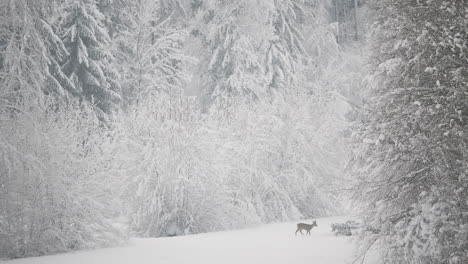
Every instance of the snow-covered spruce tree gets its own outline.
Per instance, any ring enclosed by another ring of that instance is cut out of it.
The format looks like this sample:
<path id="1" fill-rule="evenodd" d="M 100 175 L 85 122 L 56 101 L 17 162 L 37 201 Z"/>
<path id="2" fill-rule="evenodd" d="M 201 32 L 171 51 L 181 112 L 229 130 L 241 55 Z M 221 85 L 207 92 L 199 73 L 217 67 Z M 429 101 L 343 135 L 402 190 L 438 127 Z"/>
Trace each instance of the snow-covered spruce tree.
<path id="1" fill-rule="evenodd" d="M 201 58 L 196 75 L 200 78 L 199 82 L 207 105 L 214 103 L 223 108 L 230 105 L 236 100 L 247 101 L 262 99 L 266 96 L 268 83 L 265 74 L 265 70 L 261 62 L 262 57 L 260 52 L 264 41 L 274 37 L 271 21 L 271 11 L 274 5 L 269 1 L 252 1 L 240 0 L 230 1 L 209 0 L 200 2 L 193 6 L 194 20 L 191 30 L 193 43 L 199 43 L 193 49 L 197 51 L 196 57 Z M 199 50 L 204 51 L 200 54 Z"/>
<path id="2" fill-rule="evenodd" d="M 84 248 L 92 248 L 111 244 L 119 237 L 107 220 L 111 214 L 111 196 L 103 187 L 102 181 L 105 170 L 99 155 L 100 129 L 92 114 L 76 109 L 76 105 L 68 105 L 69 93 L 76 93 L 75 86 L 61 70 L 58 62 L 69 54 L 52 24 L 57 1 L 23 1 L 0 1 L 0 11 L 2 15 L 0 33 L 0 125 L 0 259 L 42 255 Z"/>
<path id="3" fill-rule="evenodd" d="M 134 3 L 140 1 L 124 0 L 96 0 L 97 6 L 100 12 L 102 13 L 104 18 L 102 22 L 105 26 L 108 32 L 110 39 L 113 40 L 119 37 L 125 31 L 130 19 L 131 15 L 128 11 L 128 7 Z"/>
<path id="4" fill-rule="evenodd" d="M 200 65 L 196 66 L 200 69 L 195 75 L 199 77 L 199 84 L 204 92 L 207 103 L 218 102 L 222 105 L 236 98 L 241 101 L 254 101 L 258 99 L 266 99 L 277 92 L 281 94 L 294 88 L 302 78 L 303 69 L 310 59 L 304 47 L 304 28 L 305 24 L 316 25 L 324 18 L 326 1 L 279 0 L 275 1 L 248 1 L 240 0 L 228 2 L 215 0 L 200 1 L 191 6 L 194 20 L 191 30 L 193 40 L 198 40 L 199 44 L 194 50 L 202 50 L 201 54 L 196 54 L 195 57 L 201 57 Z"/>
<path id="5" fill-rule="evenodd" d="M 65 2 L 64 11 L 64 15 L 61 20 L 59 26 L 62 33 L 62 39 L 69 54 L 62 65 L 62 69 L 72 81 L 80 98 L 97 106 L 96 109 L 101 119 L 105 119 L 106 115 L 117 109 L 121 99 L 120 92 L 120 86 L 117 79 L 118 75 L 111 65 L 113 57 L 106 49 L 109 43 L 109 36 L 103 24 L 104 17 L 97 7 L 96 1 L 92 0 L 71 0 Z"/>
<path id="6" fill-rule="evenodd" d="M 51 23 L 50 18 L 56 5 L 56 1 L 23 1 L 0 1 L 0 13 L 2 17 L 0 21 L 0 84 L 2 88 L 2 97 L 9 100 L 13 105 L 23 100 L 40 104 L 44 99 L 47 93 L 61 98 L 66 97 L 68 91 L 74 91 L 74 85 L 61 70 L 58 61 L 68 54 Z"/>
<path id="7" fill-rule="evenodd" d="M 356 139 L 359 143 L 354 162 L 354 172 L 360 183 L 357 190 L 358 197 L 365 205 L 363 212 L 364 223 L 374 232 L 363 232 L 366 242 L 378 244 L 381 249 L 381 261 L 387 263 L 468 263 L 468 138 L 466 134 L 468 130 L 468 43 L 468 21 L 466 17 L 468 6 L 466 1 L 398 1 L 370 1 L 377 16 L 371 44 L 373 71 L 369 79 L 370 97 L 356 126 Z"/>
<path id="8" fill-rule="evenodd" d="M 274 37 L 267 40 L 263 54 L 263 59 L 262 63 L 265 67 L 265 72 L 270 89 L 279 90 L 280 93 L 291 92 L 302 78 L 304 67 L 311 63 L 311 59 L 305 47 L 306 40 L 304 33 L 321 26 L 325 20 L 326 16 L 326 12 L 327 0 L 315 0 L 311 1 L 297 0 L 275 0 L 273 9 L 270 15 L 270 26 L 272 26 L 274 31 Z"/>

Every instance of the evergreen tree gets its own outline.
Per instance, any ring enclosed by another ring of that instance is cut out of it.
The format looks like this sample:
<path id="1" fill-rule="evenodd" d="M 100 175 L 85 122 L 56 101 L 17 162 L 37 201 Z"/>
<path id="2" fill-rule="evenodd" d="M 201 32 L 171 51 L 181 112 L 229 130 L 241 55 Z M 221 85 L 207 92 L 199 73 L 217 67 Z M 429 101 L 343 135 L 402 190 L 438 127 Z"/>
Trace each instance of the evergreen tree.
<path id="1" fill-rule="evenodd" d="M 191 31 L 194 38 L 202 43 L 194 48 L 205 51 L 201 55 L 200 70 L 197 74 L 201 76 L 200 85 L 204 87 L 204 92 L 208 102 L 218 102 L 222 105 L 233 100 L 249 101 L 266 100 L 278 91 L 282 94 L 291 90 L 302 78 L 303 71 L 310 59 L 304 47 L 304 25 L 309 23 L 310 27 L 319 25 L 324 16 L 325 1 L 280 0 L 276 1 L 244 1 L 240 0 L 228 2 L 213 0 L 195 2 L 191 9 L 194 14 L 194 24 Z"/>
<path id="2" fill-rule="evenodd" d="M 128 13 L 128 6 L 136 1 L 122 0 L 97 0 L 97 6 L 99 10 L 104 16 L 103 23 L 108 31 L 109 37 L 113 40 L 121 35 L 129 21 L 131 14 Z"/>
<path id="3" fill-rule="evenodd" d="M 305 26 L 312 28 L 319 26 L 325 17 L 325 5 L 326 1 L 318 0 L 311 1 L 297 0 L 276 0 L 274 8 L 271 15 L 275 37 L 269 40 L 267 44 L 263 62 L 261 63 L 267 67 L 265 71 L 270 88 L 281 91 L 290 90 L 295 85 L 301 77 L 302 72 L 311 59 L 304 46 L 305 38 L 304 36 Z"/>
<path id="4" fill-rule="evenodd" d="M 377 15 L 371 47 L 374 71 L 369 78 L 370 97 L 357 125 L 357 140 L 360 144 L 354 162 L 354 171 L 359 177 L 358 196 L 366 205 L 362 213 L 369 230 L 380 231 L 363 233 L 369 243 L 381 244 L 383 262 L 400 263 L 466 263 L 468 259 L 468 205 L 466 201 L 468 194 L 468 138 L 465 133 L 468 129 L 468 43 L 467 19 L 468 5 L 465 1 L 418 1 L 371 1 Z"/>
<path id="5" fill-rule="evenodd" d="M 267 91 L 267 84 L 263 67 L 261 63 L 261 49 L 264 38 L 269 38 L 273 36 L 272 30 L 269 26 L 269 18 L 268 11 L 272 5 L 263 1 L 257 2 L 238 0 L 229 2 L 216 0 L 201 1 L 192 6 L 194 14 L 194 24 L 192 28 L 192 35 L 201 42 L 200 46 L 194 47 L 198 50 L 202 49 L 206 51 L 202 56 L 198 73 L 201 77 L 201 83 L 207 104 L 215 103 L 224 106 L 232 104 L 234 100 L 245 100 L 249 101 L 264 98 Z"/>
<path id="6" fill-rule="evenodd" d="M 98 9 L 95 1 L 89 0 L 74 0 L 67 3 L 64 9 L 65 14 L 61 21 L 60 26 L 62 33 L 62 38 L 69 55 L 63 64 L 62 69 L 73 82 L 81 98 L 96 105 L 100 116 L 102 118 L 116 109 L 121 99 L 120 94 L 120 86 L 117 81 L 118 75 L 111 65 L 113 57 L 107 50 L 110 38 L 103 24 L 104 17 Z"/>
<path id="7" fill-rule="evenodd" d="M 74 91 L 74 85 L 61 70 L 58 61 L 68 54 L 53 25 L 50 18 L 54 15 L 53 11 L 57 6 L 56 1 L 23 1 L 0 1 L 0 14 L 4 19 L 0 20 L 0 81 L 2 88 L 6 93 L 2 95 L 8 95 L 8 99 L 11 103 L 31 106 L 38 103 L 43 104 L 46 94 L 62 98 L 67 96 L 67 91 Z"/>

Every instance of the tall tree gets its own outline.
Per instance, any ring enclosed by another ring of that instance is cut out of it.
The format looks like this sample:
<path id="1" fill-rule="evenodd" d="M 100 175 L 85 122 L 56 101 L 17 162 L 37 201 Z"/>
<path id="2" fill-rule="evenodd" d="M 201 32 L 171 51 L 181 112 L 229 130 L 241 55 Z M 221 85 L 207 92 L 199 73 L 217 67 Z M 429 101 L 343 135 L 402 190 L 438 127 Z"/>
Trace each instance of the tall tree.
<path id="1" fill-rule="evenodd" d="M 141 0 L 137 2 L 128 4 L 126 9 L 130 15 L 125 28 L 126 28 L 116 40 L 118 44 L 117 60 L 119 70 L 122 74 L 122 82 L 123 94 L 127 102 L 132 102 L 139 97 L 151 92 L 163 92 L 170 93 L 171 91 L 181 89 L 181 85 L 187 78 L 187 72 L 185 66 L 191 59 L 183 53 L 183 45 L 186 35 L 186 30 L 178 24 L 179 20 L 166 15 L 168 11 L 163 1 Z"/>
<path id="2" fill-rule="evenodd" d="M 98 9 L 95 1 L 91 0 L 73 0 L 66 3 L 64 10 L 65 14 L 59 25 L 62 31 L 62 39 L 69 53 L 62 67 L 64 71 L 74 83 L 78 95 L 83 99 L 96 105 L 101 118 L 110 113 L 117 108 L 121 99 L 120 94 L 120 86 L 117 81 L 118 75 L 111 65 L 113 58 L 107 49 L 109 42 L 109 36 L 103 24 L 104 17 Z"/>
<path id="3" fill-rule="evenodd" d="M 195 21 L 192 27 L 192 35 L 201 42 L 200 46 L 206 50 L 206 54 L 196 54 L 202 57 L 200 70 L 201 81 L 206 99 L 209 103 L 213 102 L 223 105 L 230 105 L 235 98 L 240 99 L 252 100 L 264 98 L 267 90 L 267 83 L 265 78 L 264 69 L 261 64 L 261 57 L 259 52 L 264 38 L 270 38 L 274 35 L 269 24 L 269 11 L 271 5 L 263 1 L 255 2 L 239 0 L 229 2 L 214 0 L 200 1 L 197 5 L 193 6 L 195 14 Z"/>
<path id="4" fill-rule="evenodd" d="M 377 15 L 371 47 L 374 71 L 369 78 L 370 98 L 357 125 L 357 141 L 359 146 L 354 164 L 354 171 L 359 178 L 358 197 L 366 205 L 363 211 L 365 222 L 373 232 L 363 232 L 368 242 L 381 244 L 383 262 L 400 263 L 466 263 L 468 259 L 468 205 L 465 200 L 468 195 L 468 138 L 465 133 L 468 129 L 468 45 L 466 41 L 468 37 L 466 14 L 468 10 L 468 4 L 464 1 L 405 1 L 392 1 L 371 1 L 372 6 Z"/>
<path id="5" fill-rule="evenodd" d="M 74 91 L 74 85 L 60 69 L 59 61 L 68 54 L 55 29 L 51 24 L 50 18 L 54 15 L 53 11 L 57 6 L 57 1 L 0 1 L 0 12 L 1 16 L 0 23 L 0 81 L 3 92 L 0 96 L 14 104 L 32 104 L 44 102 L 45 93 L 59 97 L 66 97 L 67 91 Z"/>
<path id="6" fill-rule="evenodd" d="M 311 59 L 304 46 L 305 39 L 304 34 L 306 26 L 310 28 L 319 27 L 325 19 L 326 15 L 325 11 L 326 1 L 320 0 L 309 1 L 299 0 L 276 0 L 271 15 L 271 21 L 275 37 L 267 41 L 263 64 L 266 68 L 266 75 L 270 88 L 281 91 L 285 90 L 289 92 L 292 87 L 296 85 L 301 76 L 302 72 Z"/>
<path id="7" fill-rule="evenodd" d="M 255 1 L 246 1 L 240 0 L 228 2 L 213 0 L 195 2 L 191 9 L 194 13 L 194 23 L 191 28 L 192 36 L 202 43 L 195 48 L 205 50 L 201 55 L 200 69 L 201 83 L 204 88 L 205 98 L 210 102 L 228 103 L 235 98 L 244 101 L 264 100 L 277 92 L 283 93 L 288 90 L 300 80 L 303 68 L 310 60 L 305 48 L 303 33 L 305 24 L 317 25 L 323 17 L 325 1 L 280 0 L 276 1 L 259 0 Z"/>

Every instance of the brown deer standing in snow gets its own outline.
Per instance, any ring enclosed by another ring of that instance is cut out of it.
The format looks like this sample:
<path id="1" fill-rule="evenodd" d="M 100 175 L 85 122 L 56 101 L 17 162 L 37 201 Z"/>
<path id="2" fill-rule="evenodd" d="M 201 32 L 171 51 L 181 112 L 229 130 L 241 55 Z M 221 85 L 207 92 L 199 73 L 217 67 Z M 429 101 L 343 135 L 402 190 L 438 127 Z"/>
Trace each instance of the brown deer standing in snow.
<path id="1" fill-rule="evenodd" d="M 298 223 L 297 225 L 297 229 L 295 233 L 296 236 L 298 231 L 299 232 L 303 235 L 302 230 L 306 230 L 307 232 L 305 233 L 310 235 L 310 231 L 313 227 L 317 227 L 318 226 L 315 220 L 312 224 Z"/>

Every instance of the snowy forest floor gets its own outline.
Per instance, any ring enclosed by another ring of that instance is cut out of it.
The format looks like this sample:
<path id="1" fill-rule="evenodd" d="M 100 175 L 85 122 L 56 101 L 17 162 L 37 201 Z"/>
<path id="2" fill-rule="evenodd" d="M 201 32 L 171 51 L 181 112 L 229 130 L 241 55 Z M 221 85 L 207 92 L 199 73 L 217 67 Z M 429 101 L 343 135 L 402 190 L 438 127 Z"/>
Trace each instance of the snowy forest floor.
<path id="1" fill-rule="evenodd" d="M 200 263 L 204 264 L 221 263 L 252 263 L 259 264 L 264 263 L 273 264 L 277 263 L 349 264 L 356 260 L 355 247 L 351 237 L 335 236 L 331 231 L 330 224 L 336 222 L 344 222 L 351 219 L 345 217 L 317 218 L 318 226 L 311 231 L 311 235 L 294 235 L 296 228 L 296 222 L 270 224 L 246 229 L 176 237 L 137 239 L 132 239 L 128 245 L 124 247 L 85 251 L 43 257 L 19 259 L 5 262 L 9 264 L 104 264 L 108 263 L 117 264 L 138 264 L 155 263 L 159 264 Z M 368 255 L 363 263 L 374 263 L 373 258 Z M 310 223 L 309 219 L 300 222 Z M 360 259 L 355 263 L 362 263 Z"/>

